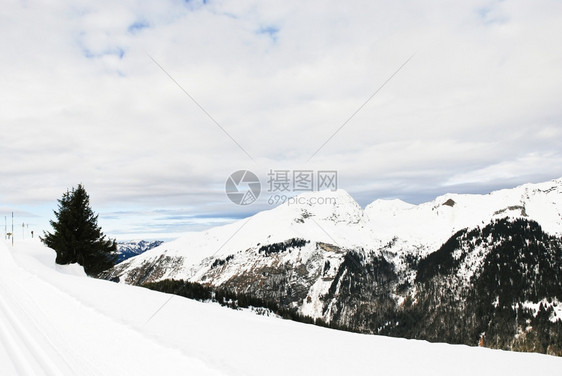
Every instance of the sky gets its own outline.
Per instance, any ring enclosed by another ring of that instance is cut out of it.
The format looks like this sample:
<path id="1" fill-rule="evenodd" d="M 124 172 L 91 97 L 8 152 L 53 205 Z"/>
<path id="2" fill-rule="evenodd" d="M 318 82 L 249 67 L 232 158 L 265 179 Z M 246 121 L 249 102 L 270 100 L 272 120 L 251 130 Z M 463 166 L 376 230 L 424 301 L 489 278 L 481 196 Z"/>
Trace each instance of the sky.
<path id="1" fill-rule="evenodd" d="M 555 0 L 521 1 L 444 1 L 440 0 L 354 1 L 178 1 L 174 0 L 142 1 L 5 1 L 0 8 L 0 212 L 11 226 L 11 212 L 22 237 L 47 230 L 59 197 L 68 189 L 83 183 L 105 233 L 120 240 L 139 238 L 173 238 L 186 231 L 197 231 L 232 221 L 272 207 L 276 197 L 295 194 L 294 189 L 276 192 L 269 184 L 285 171 L 291 178 L 300 171 L 312 172 L 316 190 L 320 171 L 337 171 L 337 188 L 346 190 L 363 206 L 377 199 L 399 198 L 416 204 L 446 193 L 487 193 L 493 190 L 562 177 L 562 2 Z M 261 182 L 261 196 L 251 205 L 235 205 L 224 192 L 228 177 L 237 170 L 251 170 Z"/>

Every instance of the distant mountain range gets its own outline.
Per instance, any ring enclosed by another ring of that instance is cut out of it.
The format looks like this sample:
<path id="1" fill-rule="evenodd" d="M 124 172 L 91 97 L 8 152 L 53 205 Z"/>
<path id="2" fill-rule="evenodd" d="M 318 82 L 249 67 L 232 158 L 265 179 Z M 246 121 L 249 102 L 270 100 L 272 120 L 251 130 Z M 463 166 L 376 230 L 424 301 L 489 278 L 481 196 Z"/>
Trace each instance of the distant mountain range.
<path id="1" fill-rule="evenodd" d="M 130 258 L 141 254 L 162 244 L 164 241 L 159 241 L 131 240 L 133 241 L 121 242 L 117 243 L 118 258 L 117 262 L 119 263 L 126 260 Z"/>
<path id="2" fill-rule="evenodd" d="M 285 204 L 232 224 L 197 233 L 190 233 L 121 263 L 107 273 L 106 278 L 137 285 L 174 279 L 197 283 L 206 288 L 227 290 L 234 294 L 253 297 L 309 318 L 316 323 L 361 332 L 516 350 L 562 354 L 562 178 L 543 183 L 524 185 L 483 195 L 448 194 L 419 205 L 412 205 L 399 200 L 377 200 L 363 209 L 344 190 L 307 193 L 300 196 L 299 204 Z"/>

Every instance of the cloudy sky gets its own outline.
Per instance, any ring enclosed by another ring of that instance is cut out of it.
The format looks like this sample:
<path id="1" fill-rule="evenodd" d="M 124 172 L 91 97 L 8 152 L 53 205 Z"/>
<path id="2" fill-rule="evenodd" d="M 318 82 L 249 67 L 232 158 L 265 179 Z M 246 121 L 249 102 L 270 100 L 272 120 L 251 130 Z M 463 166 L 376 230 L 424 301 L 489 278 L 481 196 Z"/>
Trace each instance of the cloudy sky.
<path id="1" fill-rule="evenodd" d="M 339 187 L 349 191 L 362 206 L 378 198 L 400 198 L 416 204 L 447 192 L 479 193 L 562 177 L 562 3 L 558 0 L 516 1 L 444 1 L 440 0 L 354 1 L 178 1 L 9 1 L 0 8 L 0 161 L 0 215 L 5 216 L 14 211 L 19 229 L 26 222 L 38 233 L 47 228 L 58 199 L 66 189 L 84 183 L 105 232 L 117 238 L 166 237 L 231 221 L 268 208 L 268 171 L 337 170 Z M 232 172 L 243 169 L 253 170 L 262 182 L 262 195 L 254 205 L 236 206 L 225 196 L 225 182 Z"/>

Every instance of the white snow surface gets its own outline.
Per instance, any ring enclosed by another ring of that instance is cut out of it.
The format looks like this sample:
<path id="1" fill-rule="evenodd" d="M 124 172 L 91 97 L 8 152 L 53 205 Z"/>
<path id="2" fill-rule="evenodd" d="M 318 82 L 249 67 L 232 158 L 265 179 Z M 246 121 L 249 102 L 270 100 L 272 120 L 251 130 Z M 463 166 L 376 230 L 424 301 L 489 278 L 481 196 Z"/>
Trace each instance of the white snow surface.
<path id="1" fill-rule="evenodd" d="M 417 205 L 410 205 L 398 200 L 390 202 L 382 200 L 377 200 L 365 208 L 365 212 L 370 218 L 372 226 L 378 234 L 388 234 L 412 241 L 427 244 L 440 245 L 458 230 L 487 224 L 490 220 L 506 217 L 524 217 L 537 221 L 542 227 L 545 232 L 558 235 L 562 235 L 562 178 L 538 184 L 526 184 L 515 188 L 496 191 L 485 195 L 465 194 L 448 194 L 438 197 L 433 201 Z M 454 201 L 454 205 L 450 206 L 445 204 L 449 200 Z"/>
<path id="2" fill-rule="evenodd" d="M 498 375 L 558 374 L 562 368 L 562 358 L 537 354 L 508 352 L 474 347 L 448 345 L 343 332 L 254 314 L 248 311 L 236 311 L 213 304 L 193 301 L 137 287 L 89 278 L 78 265 L 58 266 L 54 263 L 55 253 L 35 240 L 18 242 L 14 248 L 0 240 L 0 375 L 301 375 L 367 375 L 378 374 L 401 375 Z"/>
<path id="3" fill-rule="evenodd" d="M 363 208 L 344 190 L 305 193 L 299 196 L 298 203 L 286 203 L 275 208 L 225 226 L 216 227 L 206 231 L 187 233 L 175 241 L 165 243 L 143 254 L 127 260 L 127 269 L 131 270 L 147 262 L 152 263 L 163 255 L 180 260 L 178 265 L 159 278 L 191 278 L 203 260 L 209 257 L 222 257 L 262 245 L 280 242 L 293 238 L 303 238 L 307 240 L 327 243 L 350 249 L 376 250 L 392 241 L 397 245 L 391 249 L 397 251 L 418 248 L 428 252 L 434 251 L 459 229 L 487 225 L 491 220 L 506 217 L 523 217 L 537 221 L 547 233 L 562 235 L 562 178 L 538 184 L 528 184 L 483 195 L 463 194 L 446 194 L 426 203 L 414 205 L 398 200 L 377 200 Z"/>

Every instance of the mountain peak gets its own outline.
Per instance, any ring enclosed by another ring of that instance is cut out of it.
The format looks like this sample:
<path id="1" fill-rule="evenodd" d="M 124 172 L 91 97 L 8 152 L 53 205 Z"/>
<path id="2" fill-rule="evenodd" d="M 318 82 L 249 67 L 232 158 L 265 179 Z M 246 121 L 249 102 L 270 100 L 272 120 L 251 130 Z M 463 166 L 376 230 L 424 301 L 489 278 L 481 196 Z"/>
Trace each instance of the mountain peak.
<path id="1" fill-rule="evenodd" d="M 346 191 L 342 189 L 338 189 L 336 190 L 326 190 L 311 192 L 304 192 L 287 200 L 286 205 L 295 205 L 301 207 L 314 207 L 319 206 L 342 207 L 342 206 L 349 207 L 360 207 L 353 197 Z"/>
<path id="2" fill-rule="evenodd" d="M 377 199 L 370 204 L 366 206 L 365 211 L 394 211 L 410 209 L 415 207 L 416 205 L 411 204 L 399 199 Z"/>
<path id="3" fill-rule="evenodd" d="M 315 221 L 323 221 L 351 223 L 357 223 L 363 216 L 363 211 L 361 207 L 349 193 L 342 189 L 332 191 L 328 190 L 302 193 L 297 196 L 290 198 L 282 205 L 271 210 L 280 214 L 283 213 L 292 220 L 303 223 L 309 218 L 314 218 Z"/>

